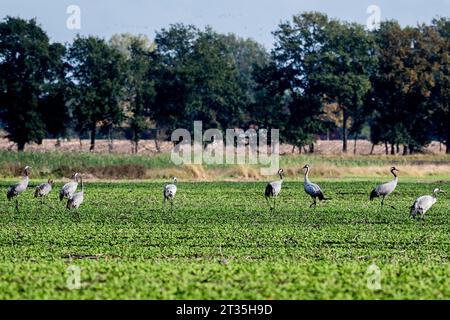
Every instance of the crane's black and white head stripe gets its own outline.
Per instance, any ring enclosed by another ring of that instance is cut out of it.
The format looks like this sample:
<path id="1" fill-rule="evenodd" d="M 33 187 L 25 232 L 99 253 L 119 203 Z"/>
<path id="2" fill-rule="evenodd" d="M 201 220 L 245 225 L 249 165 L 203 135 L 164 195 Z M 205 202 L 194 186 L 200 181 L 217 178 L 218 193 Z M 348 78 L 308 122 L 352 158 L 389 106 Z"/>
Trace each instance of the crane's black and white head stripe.
<path id="1" fill-rule="evenodd" d="M 26 167 L 25 165 L 24 172 L 27 177 L 29 173 L 29 172 L 32 167 L 31 167 L 27 165 Z"/>

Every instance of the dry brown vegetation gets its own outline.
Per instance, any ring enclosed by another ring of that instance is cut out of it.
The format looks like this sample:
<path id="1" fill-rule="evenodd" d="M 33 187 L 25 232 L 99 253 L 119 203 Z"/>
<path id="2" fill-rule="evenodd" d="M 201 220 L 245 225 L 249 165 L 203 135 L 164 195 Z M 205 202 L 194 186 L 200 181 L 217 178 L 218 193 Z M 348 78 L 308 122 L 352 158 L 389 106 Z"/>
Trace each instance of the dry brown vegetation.
<path id="1" fill-rule="evenodd" d="M 47 152 L 51 151 L 66 152 L 89 152 L 90 140 L 78 140 L 74 139 L 66 141 L 62 141 L 58 147 L 56 139 L 45 139 L 41 145 L 35 144 L 27 144 L 24 150 L 32 152 Z M 96 153 L 131 154 L 134 148 L 134 144 L 127 140 L 114 140 L 111 150 L 109 140 L 96 140 L 95 154 Z M 342 155 L 342 142 L 338 140 L 318 140 L 315 145 L 315 153 L 326 155 Z M 159 152 L 155 140 L 142 140 L 139 144 L 138 154 L 145 155 L 151 155 Z M 369 155 L 372 148 L 370 141 L 364 140 L 357 140 L 356 151 L 356 155 Z M 424 151 L 429 154 L 445 154 L 445 146 L 435 141 L 430 144 Z M 0 150 L 16 150 L 16 145 L 4 138 L 0 140 Z M 161 152 L 169 152 L 173 146 L 172 142 L 164 141 L 157 143 Z M 280 147 L 280 154 L 291 154 L 293 149 L 291 145 L 283 144 Z M 385 145 L 377 145 L 374 149 L 373 155 L 385 155 Z M 353 155 L 354 140 L 349 140 L 349 155 Z M 298 153 L 297 147 L 294 153 Z"/>
<path id="2" fill-rule="evenodd" d="M 55 140 L 45 140 L 41 146 L 33 144 L 27 146 L 26 153 L 20 154 L 15 151 L 5 152 L 11 144 L 3 140 L 0 144 L 0 175 L 4 177 L 17 177 L 21 175 L 24 165 L 30 165 L 34 167 L 31 177 L 40 179 L 49 177 L 67 179 L 74 172 L 82 172 L 87 180 L 125 180 L 158 179 L 167 180 L 174 175 L 185 181 L 237 180 L 241 181 L 262 180 L 273 178 L 262 175 L 258 166 L 252 165 L 184 165 L 178 166 L 171 163 L 169 154 L 172 144 L 168 142 L 159 143 L 163 152 L 157 153 L 154 141 L 142 141 L 138 155 L 131 155 L 131 145 L 128 141 L 118 140 L 114 142 L 113 153 L 108 152 L 108 140 L 98 140 L 97 149 L 95 153 L 88 152 L 89 143 L 82 141 L 82 150 L 78 141 L 63 142 L 60 147 L 55 148 Z M 281 155 L 280 164 L 286 172 L 286 178 L 292 180 L 304 178 L 302 168 L 306 162 L 313 166 L 311 174 L 314 178 L 346 178 L 389 177 L 389 167 L 394 164 L 400 168 L 402 177 L 414 179 L 433 179 L 450 180 L 450 157 L 439 151 L 439 143 L 430 144 L 426 154 L 385 156 L 383 146 L 377 146 L 374 155 L 368 156 L 371 146 L 369 142 L 360 140 L 357 144 L 359 152 L 356 156 L 351 152 L 344 154 L 340 153 L 341 141 L 317 141 L 315 154 L 292 154 L 292 147 L 285 145 L 280 146 Z"/>

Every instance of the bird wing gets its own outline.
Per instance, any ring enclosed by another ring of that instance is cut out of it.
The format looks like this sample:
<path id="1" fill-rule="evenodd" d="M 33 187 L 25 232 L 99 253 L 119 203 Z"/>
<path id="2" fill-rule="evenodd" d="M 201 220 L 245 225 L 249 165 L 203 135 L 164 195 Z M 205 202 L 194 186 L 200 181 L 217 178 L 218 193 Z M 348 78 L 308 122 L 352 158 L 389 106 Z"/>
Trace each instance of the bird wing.
<path id="1" fill-rule="evenodd" d="M 277 180 L 279 181 L 274 181 L 270 183 L 271 189 L 272 187 L 272 194 L 273 196 L 277 196 L 281 191 L 282 184 L 282 180 Z"/>
<path id="2" fill-rule="evenodd" d="M 424 213 L 430 209 L 432 205 L 436 202 L 436 199 L 431 196 L 427 195 L 428 196 L 423 196 L 418 198 L 416 201 L 416 206 L 417 208 L 422 210 L 423 214 Z"/>
<path id="3" fill-rule="evenodd" d="M 316 184 L 309 182 L 304 184 L 304 188 L 306 193 L 312 196 L 317 196 L 322 193 L 321 188 Z"/>
<path id="4" fill-rule="evenodd" d="M 73 198 L 72 196 L 73 201 L 73 205 L 76 207 L 77 207 L 83 202 L 84 196 L 83 192 L 79 192 L 79 193 L 74 194 Z"/>
<path id="5" fill-rule="evenodd" d="M 60 193 L 65 195 L 69 195 L 74 193 L 75 192 L 78 185 L 78 183 L 76 182 L 71 181 L 71 182 L 66 183 L 61 189 Z"/>
<path id="6" fill-rule="evenodd" d="M 392 181 L 381 184 L 374 189 L 375 192 L 379 195 L 387 195 L 391 193 L 395 190 L 397 184 L 397 180 L 392 180 Z"/>

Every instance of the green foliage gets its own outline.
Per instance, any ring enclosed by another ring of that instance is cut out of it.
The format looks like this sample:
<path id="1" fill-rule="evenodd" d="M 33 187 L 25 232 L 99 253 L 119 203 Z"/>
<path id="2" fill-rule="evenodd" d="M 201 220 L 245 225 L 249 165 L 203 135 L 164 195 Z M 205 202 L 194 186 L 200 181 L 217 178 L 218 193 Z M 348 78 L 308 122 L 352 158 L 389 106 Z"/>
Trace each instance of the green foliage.
<path id="1" fill-rule="evenodd" d="M 449 103 L 450 99 L 450 18 L 441 18 L 433 20 L 432 27 L 439 33 L 440 37 L 433 37 L 433 41 L 437 46 L 432 60 L 433 64 L 433 72 L 435 85 L 432 89 L 432 93 L 431 98 L 434 104 L 436 110 L 434 114 L 434 122 L 437 128 L 436 129 L 439 140 L 447 144 L 447 153 L 450 154 L 450 107 Z M 433 34 L 433 33 L 430 29 L 430 33 Z"/>
<path id="2" fill-rule="evenodd" d="M 40 143 L 45 136 L 46 127 L 51 131 L 56 131 L 47 116 L 49 110 L 64 110 L 56 100 L 60 91 L 58 89 L 60 76 L 58 68 L 61 64 L 60 60 L 64 50 L 60 45 L 50 45 L 47 35 L 37 24 L 35 20 L 25 20 L 18 18 L 8 17 L 0 23 L 0 117 L 5 129 L 8 133 L 7 137 L 17 144 L 19 152 L 23 150 L 26 143 L 31 142 Z"/>
<path id="3" fill-rule="evenodd" d="M 401 28 L 397 22 L 389 21 L 382 24 L 380 29 L 375 34 L 377 45 L 377 53 L 380 57 L 378 69 L 372 78 L 373 90 L 370 96 L 375 110 L 375 120 L 372 125 L 380 135 L 374 140 L 387 142 L 394 144 L 403 144 L 412 152 L 418 151 L 432 140 L 433 116 L 437 105 L 437 110 L 445 110 L 445 102 L 441 96 L 441 90 L 446 71 L 440 69 L 446 66 L 439 61 L 446 58 L 441 55 L 449 55 L 443 51 L 443 40 L 434 28 L 427 26 Z M 446 118 L 445 116 L 438 121 L 438 127 L 442 128 Z"/>
<path id="4" fill-rule="evenodd" d="M 204 129 L 213 128 L 251 127 L 280 130 L 281 141 L 300 147 L 314 143 L 317 135 L 338 127 L 342 128 L 343 150 L 347 151 L 347 135 L 357 137 L 363 128 L 371 128 L 370 136 L 374 144 L 383 143 L 391 145 L 391 152 L 395 153 L 395 146 L 404 145 L 404 153 L 415 153 L 435 139 L 447 144 L 447 150 L 450 154 L 449 70 L 449 18 L 436 18 L 428 25 L 402 27 L 395 21 L 382 22 L 380 30 L 368 32 L 359 24 L 343 22 L 314 11 L 294 15 L 290 21 L 282 22 L 274 32 L 275 44 L 270 54 L 255 41 L 218 33 L 209 28 L 201 30 L 191 25 L 176 24 L 157 32 L 154 43 L 144 36 L 127 34 L 113 36 L 109 43 L 94 37 L 77 37 L 67 49 L 60 43 L 50 43 L 46 33 L 33 21 L 7 17 L 0 25 L 0 124 L 21 151 L 28 142 L 39 142 L 46 137 L 62 138 L 72 133 L 73 129 L 81 136 L 91 134 L 91 151 L 94 147 L 97 129 L 110 138 L 113 129 L 119 127 L 127 130 L 127 137 L 133 141 L 137 153 L 139 141 L 150 128 L 168 133 L 177 128 L 192 130 L 194 120 L 202 120 Z"/>
<path id="5" fill-rule="evenodd" d="M 98 38 L 92 37 L 83 38 L 78 36 L 74 41 L 69 50 L 68 56 L 71 68 L 70 71 L 71 80 L 74 85 L 72 96 L 73 111 L 76 122 L 76 130 L 80 133 L 89 131 L 91 135 L 91 150 L 95 149 L 95 137 L 97 125 L 108 126 L 119 124 L 123 116 L 122 110 L 119 103 L 123 95 L 123 89 L 126 77 L 125 58 L 117 49 L 110 46 L 103 40 Z"/>
<path id="6" fill-rule="evenodd" d="M 131 138 L 135 145 L 134 150 L 136 154 L 138 150 L 138 143 L 141 138 L 143 133 L 149 128 L 149 119 L 152 114 L 152 107 L 156 93 L 154 87 L 154 81 L 152 78 L 152 71 L 155 67 L 154 57 L 155 45 L 149 41 L 149 39 L 143 36 L 136 37 L 129 34 L 118 35 L 113 36 L 110 42 L 112 46 L 120 50 L 126 59 L 126 78 L 124 104 L 126 105 L 124 114 L 133 133 Z"/>
<path id="7" fill-rule="evenodd" d="M 448 253 L 450 249 L 448 240 L 449 202 L 441 197 L 429 212 L 426 222 L 415 221 L 409 217 L 409 207 L 417 196 L 430 193 L 436 184 L 418 183 L 401 183 L 388 201 L 398 207 L 380 212 L 378 203 L 368 203 L 368 193 L 378 181 L 321 182 L 322 189 L 334 200 L 319 205 L 316 210 L 308 208 L 311 199 L 304 193 L 302 182 L 285 181 L 275 212 L 270 213 L 263 197 L 265 182 L 251 182 L 191 183 L 179 181 L 174 211 L 162 211 L 162 183 L 94 183 L 87 180 L 85 200 L 78 213 L 66 211 L 53 190 L 47 205 L 40 205 L 29 189 L 20 197 L 21 213 L 16 213 L 12 205 L 5 200 L 0 202 L 0 298 L 5 299 L 448 299 L 450 295 Z M 381 269 L 381 290 L 374 291 L 367 288 L 368 266 L 374 263 Z M 67 288 L 68 266 L 80 266 L 81 288 L 73 291 Z M 2 181 L 0 189 L 6 190 L 8 183 Z"/>
<path id="8" fill-rule="evenodd" d="M 229 51 L 223 37 L 208 28 L 201 31 L 192 26 L 187 26 L 178 24 L 157 33 L 155 41 L 157 45 L 158 66 L 154 73 L 156 80 L 156 90 L 155 107 L 153 116 L 159 126 L 171 130 L 178 128 L 192 129 L 193 120 L 202 120 L 205 130 L 212 127 L 227 128 L 234 125 L 238 125 L 242 117 L 244 96 L 239 84 L 239 71 L 235 61 Z"/>

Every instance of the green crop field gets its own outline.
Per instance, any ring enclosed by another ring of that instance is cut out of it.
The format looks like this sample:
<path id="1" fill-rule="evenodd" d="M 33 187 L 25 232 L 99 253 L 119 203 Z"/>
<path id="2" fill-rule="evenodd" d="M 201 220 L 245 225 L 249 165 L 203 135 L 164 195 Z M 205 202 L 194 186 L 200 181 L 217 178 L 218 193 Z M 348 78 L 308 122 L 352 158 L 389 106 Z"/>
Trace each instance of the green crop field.
<path id="1" fill-rule="evenodd" d="M 162 211 L 162 182 L 86 182 L 85 201 L 78 211 L 66 211 L 57 198 L 57 190 L 53 191 L 47 203 L 42 205 L 31 195 L 37 180 L 31 182 L 28 190 L 20 196 L 20 212 L 15 212 L 13 204 L 8 202 L 4 194 L 0 203 L 0 299 L 279 299 L 450 299 L 450 199 L 448 193 L 441 196 L 423 222 L 409 218 L 409 207 L 417 196 L 430 193 L 435 186 L 450 190 L 444 183 L 400 182 L 395 192 L 385 203 L 395 205 L 396 210 L 387 207 L 381 213 L 379 201 L 368 203 L 369 192 L 376 184 L 389 178 L 366 181 L 334 181 L 310 178 L 317 181 L 331 201 L 322 203 L 315 209 L 309 209 L 310 199 L 304 194 L 302 182 L 285 181 L 275 212 L 270 212 L 263 196 L 265 182 L 186 182 L 179 180 L 175 209 Z M 368 267 L 375 263 L 381 270 L 381 289 L 373 290 L 368 288 Z M 70 289 L 67 285 L 73 267 L 80 267 L 80 289 Z M 0 188 L 5 193 L 10 181 L 2 180 Z"/>

